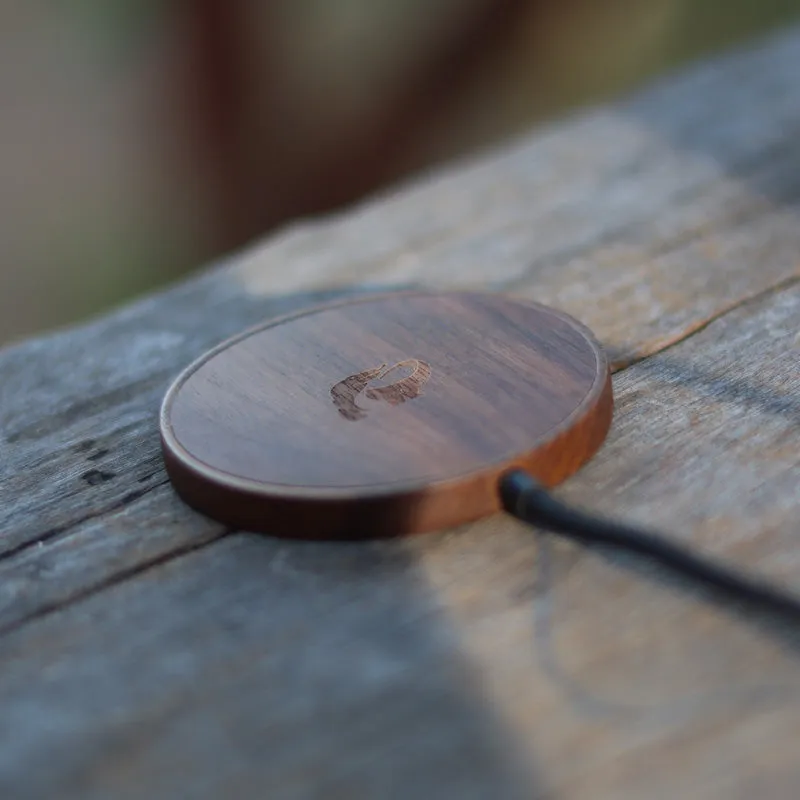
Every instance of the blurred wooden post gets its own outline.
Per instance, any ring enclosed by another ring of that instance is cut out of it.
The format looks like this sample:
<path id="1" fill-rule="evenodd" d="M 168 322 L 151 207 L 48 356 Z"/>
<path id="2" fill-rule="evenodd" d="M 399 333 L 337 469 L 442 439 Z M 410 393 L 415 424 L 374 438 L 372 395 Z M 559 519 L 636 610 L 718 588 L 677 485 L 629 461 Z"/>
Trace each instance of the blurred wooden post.
<path id="1" fill-rule="evenodd" d="M 523 15 L 529 13 L 536 0 L 485 0 L 477 7 L 454 13 L 453 24 L 438 44 L 420 53 L 398 91 L 390 92 L 372 119 L 354 121 L 347 131 L 330 142 L 320 136 L 318 159 L 311 165 L 290 162 L 279 137 L 269 138 L 269 131 L 292 125 L 290 119 L 281 119 L 281 33 L 275 3 L 260 12 L 259 23 L 262 27 L 257 77 L 251 73 L 253 63 L 248 4 L 242 0 L 185 0 L 179 18 L 179 41 L 184 49 L 183 70 L 175 92 L 176 116 L 205 183 L 218 231 L 215 237 L 221 250 L 238 245 L 292 217 L 330 211 L 374 191 L 402 174 L 406 157 L 415 140 L 447 112 L 460 95 L 504 49 Z M 268 135 L 255 158 L 245 145 L 257 104 L 273 113 L 263 126 Z M 256 103 L 255 86 L 262 95 Z M 322 130 L 327 120 L 319 119 Z"/>

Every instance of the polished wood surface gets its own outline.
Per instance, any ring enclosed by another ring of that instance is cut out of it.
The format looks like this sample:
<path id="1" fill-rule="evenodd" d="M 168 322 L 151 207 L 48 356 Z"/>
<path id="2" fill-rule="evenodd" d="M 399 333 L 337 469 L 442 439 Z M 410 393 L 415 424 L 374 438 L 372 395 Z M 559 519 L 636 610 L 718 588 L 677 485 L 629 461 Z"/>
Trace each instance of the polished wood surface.
<path id="1" fill-rule="evenodd" d="M 162 411 L 162 439 L 170 476 L 181 495 L 194 507 L 232 526 L 285 536 L 308 538 L 385 536 L 449 527 L 498 511 L 496 481 L 510 466 L 525 466 L 551 486 L 575 472 L 600 446 L 611 422 L 612 404 L 610 376 L 606 358 L 590 332 L 575 320 L 543 306 L 485 293 L 391 293 L 313 309 L 276 321 L 227 342 L 189 367 L 168 392 Z"/>

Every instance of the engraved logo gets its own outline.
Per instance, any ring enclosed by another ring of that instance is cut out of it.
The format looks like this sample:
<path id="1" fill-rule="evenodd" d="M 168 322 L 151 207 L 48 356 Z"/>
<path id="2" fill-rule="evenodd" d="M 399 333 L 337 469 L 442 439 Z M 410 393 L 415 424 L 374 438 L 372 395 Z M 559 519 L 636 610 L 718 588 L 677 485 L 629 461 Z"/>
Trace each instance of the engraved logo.
<path id="1" fill-rule="evenodd" d="M 331 397 L 341 416 L 350 421 L 356 421 L 365 417 L 368 413 L 366 409 L 358 405 L 357 400 L 362 394 L 369 399 L 395 406 L 417 397 L 421 394 L 423 386 L 431 376 L 431 369 L 428 364 L 416 359 L 407 359 L 387 368 L 386 364 L 348 377 L 336 384 L 331 390 Z M 407 372 L 411 373 L 398 378 L 392 383 L 370 386 L 374 381 L 382 381 L 396 372 Z"/>

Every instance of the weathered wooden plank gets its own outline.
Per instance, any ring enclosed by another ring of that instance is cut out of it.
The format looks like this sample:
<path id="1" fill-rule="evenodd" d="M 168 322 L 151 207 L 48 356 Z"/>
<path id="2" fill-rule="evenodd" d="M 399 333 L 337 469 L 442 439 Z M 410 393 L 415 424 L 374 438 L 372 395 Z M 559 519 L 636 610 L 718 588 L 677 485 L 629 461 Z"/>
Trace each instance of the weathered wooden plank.
<path id="1" fill-rule="evenodd" d="M 361 545 L 301 544 L 239 534 L 157 568 L 0 639 L 1 772 L 7 796 L 115 797 L 218 796 L 224 791 L 278 797 L 452 796 L 457 797 L 750 797 L 756 785 L 769 797 L 781 797 L 800 778 L 796 742 L 800 732 L 800 679 L 797 675 L 798 639 L 719 606 L 653 570 L 643 570 L 572 547 L 541 541 L 511 521 L 498 519 L 460 530 L 400 542 Z M 681 344 L 624 371 L 616 379 L 620 412 L 606 450 L 564 492 L 574 500 L 666 528 L 716 553 L 800 587 L 796 538 L 800 379 L 797 322 L 800 317 L 800 287 L 791 288 L 732 312 Z M 164 525 L 164 515 L 185 513 L 155 492 L 118 523 L 130 537 Z"/>
<path id="2" fill-rule="evenodd" d="M 756 51 L 721 60 L 611 109 L 594 112 L 336 218 L 300 225 L 188 284 L 89 325 L 0 352 L 0 628 L 8 635 L 0 640 L 0 789 L 9 796 L 131 797 L 244 795 L 255 786 L 264 796 L 513 796 L 521 780 L 524 795 L 750 797 L 770 768 L 766 796 L 781 796 L 797 777 L 790 740 L 797 731 L 796 659 L 789 645 L 654 583 L 569 547 L 545 548 L 512 523 L 497 521 L 404 544 L 351 546 L 291 545 L 226 532 L 181 507 L 164 481 L 155 431 L 158 402 L 170 376 L 209 345 L 246 325 L 342 290 L 413 284 L 506 287 L 565 309 L 592 325 L 622 367 L 662 350 L 618 375 L 619 419 L 604 454 L 564 491 L 575 500 L 660 524 L 714 550 L 798 583 L 800 570 L 792 557 L 797 484 L 797 350 L 800 163 L 796 142 L 800 124 L 800 31 Z M 536 626 L 531 628 L 530 599 L 538 593 Z"/>

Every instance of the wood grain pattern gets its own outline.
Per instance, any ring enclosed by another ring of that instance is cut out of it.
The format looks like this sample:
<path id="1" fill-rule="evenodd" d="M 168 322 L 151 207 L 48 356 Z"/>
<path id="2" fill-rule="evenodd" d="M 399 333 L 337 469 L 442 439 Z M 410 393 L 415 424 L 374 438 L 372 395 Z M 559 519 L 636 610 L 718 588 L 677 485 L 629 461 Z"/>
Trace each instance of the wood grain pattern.
<path id="1" fill-rule="evenodd" d="M 497 485 L 501 473 L 516 466 L 529 469 L 547 486 L 562 482 L 594 454 L 606 436 L 612 417 L 612 390 L 607 359 L 589 331 L 567 316 L 537 305 L 479 293 L 416 293 L 361 298 L 315 308 L 276 320 L 224 343 L 189 367 L 170 388 L 162 408 L 161 429 L 166 464 L 175 488 L 191 506 L 232 527 L 294 538 L 373 538 L 444 529 L 500 511 Z"/>
<path id="2" fill-rule="evenodd" d="M 370 543 L 289 542 L 235 533 L 186 509 L 167 484 L 159 450 L 158 406 L 171 378 L 191 359 L 243 328 L 342 294 L 402 285 L 505 288 L 565 310 L 590 326 L 616 359 L 616 419 L 604 451 L 558 491 L 576 503 L 655 526 L 798 589 L 798 468 L 800 180 L 800 31 L 794 29 L 755 49 L 700 66 L 637 97 L 571 120 L 335 218 L 303 223 L 181 286 L 86 326 L 0 351 L 0 796 L 19 798 L 317 797 L 562 798 L 569 800 L 653 797 L 740 800 L 795 797 L 800 716 L 796 637 L 706 598 L 652 570 L 534 536 L 503 516 L 429 536 Z"/>

